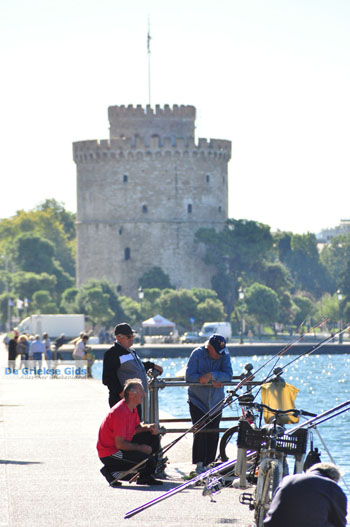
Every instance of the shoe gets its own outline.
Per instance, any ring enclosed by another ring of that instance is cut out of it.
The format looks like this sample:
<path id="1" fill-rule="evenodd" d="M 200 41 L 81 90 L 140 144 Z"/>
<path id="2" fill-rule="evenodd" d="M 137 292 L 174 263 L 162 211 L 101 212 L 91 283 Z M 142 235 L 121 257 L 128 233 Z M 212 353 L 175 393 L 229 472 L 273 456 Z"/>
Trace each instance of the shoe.
<path id="1" fill-rule="evenodd" d="M 204 465 L 203 467 L 203 462 L 198 462 L 195 470 L 196 474 L 198 475 L 206 471 L 207 469 Z"/>
<path id="2" fill-rule="evenodd" d="M 116 480 L 115 479 L 109 470 L 106 466 L 105 466 L 100 469 L 101 474 L 105 477 L 109 484 L 114 488 L 116 488 L 122 486 L 122 483 Z"/>
<path id="3" fill-rule="evenodd" d="M 163 482 L 154 478 L 153 476 L 147 476 L 143 477 L 139 477 L 136 483 L 139 485 L 150 485 L 150 486 L 154 485 L 156 486 L 163 485 Z"/>

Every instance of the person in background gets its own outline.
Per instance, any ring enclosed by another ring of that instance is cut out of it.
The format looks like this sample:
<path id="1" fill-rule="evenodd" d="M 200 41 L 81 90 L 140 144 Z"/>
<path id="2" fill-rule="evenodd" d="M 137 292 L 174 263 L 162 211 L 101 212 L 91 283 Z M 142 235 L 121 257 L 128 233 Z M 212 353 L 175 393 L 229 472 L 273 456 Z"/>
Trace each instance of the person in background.
<path id="1" fill-rule="evenodd" d="M 204 415 L 209 413 L 209 423 L 203 428 L 207 430 L 214 429 L 218 429 L 221 418 L 221 409 L 219 404 L 224 398 L 224 382 L 230 382 L 232 378 L 232 372 L 231 359 L 228 351 L 226 347 L 226 339 L 221 335 L 217 334 L 213 334 L 205 344 L 193 350 L 191 354 L 186 368 L 185 379 L 187 383 L 200 383 L 202 386 L 190 386 L 188 390 L 189 406 L 191 418 L 193 424 L 197 423 Z M 196 473 L 204 472 L 207 466 L 215 460 L 219 436 L 219 432 L 210 432 L 208 433 L 196 433 L 193 438 L 192 459 L 193 464 L 196 464 Z"/>
<path id="2" fill-rule="evenodd" d="M 59 349 L 66 341 L 65 334 L 63 333 L 55 340 L 54 345 L 54 359 L 55 361 L 60 359 L 61 357 L 61 353 L 60 355 Z"/>
<path id="3" fill-rule="evenodd" d="M 52 356 L 51 345 L 51 341 L 48 335 L 49 334 L 45 332 L 44 334 L 43 332 L 43 342 L 45 346 L 45 358 L 47 362 L 48 368 L 52 367 L 51 366 Z"/>
<path id="4" fill-rule="evenodd" d="M 76 343 L 73 353 L 73 358 L 76 360 L 80 361 L 85 360 L 86 356 L 86 348 L 89 337 L 87 334 L 82 333 L 81 336 Z"/>
<path id="5" fill-rule="evenodd" d="M 133 348 L 132 348 L 134 336 L 134 332 L 128 323 L 121 323 L 116 325 L 114 332 L 115 334 L 115 344 L 104 353 L 102 380 L 103 384 L 107 386 L 109 391 L 109 405 L 112 407 L 121 400 L 124 385 L 126 381 L 131 378 L 139 378 L 142 382 L 144 390 L 147 391 L 147 379 L 146 372 L 150 369 L 156 369 L 160 374 L 164 371 L 161 366 L 149 361 L 142 362 Z M 141 411 L 141 405 L 138 408 L 140 419 L 142 418 Z"/>
<path id="6" fill-rule="evenodd" d="M 147 460 L 140 468 L 137 484 L 146 485 L 162 485 L 161 481 L 155 479 L 153 474 L 156 467 L 156 460 L 155 456 L 148 459 L 151 454 L 159 450 L 160 441 L 156 425 L 140 423 L 137 407 L 141 404 L 146 394 L 140 379 L 135 378 L 126 381 L 123 392 L 124 398 L 113 406 L 99 428 L 97 447 L 98 455 L 104 466 L 100 471 L 113 487 L 121 486 L 121 482 L 116 480 L 123 473 L 142 461 Z"/>
<path id="7" fill-rule="evenodd" d="M 20 367 L 21 369 L 23 363 L 24 363 L 28 360 L 29 352 L 28 340 L 26 336 L 24 335 L 20 335 L 18 340 L 17 349 L 18 356 L 19 354 L 21 358 L 21 363 Z"/>
<path id="8" fill-rule="evenodd" d="M 306 473 L 294 474 L 283 478 L 276 490 L 266 517 L 263 523 L 264 527 L 346 527 L 347 499 L 343 491 L 337 483 L 341 476 L 339 468 L 330 463 L 317 463 L 309 468 Z"/>
<path id="9" fill-rule="evenodd" d="M 40 336 L 37 334 L 31 344 L 29 351 L 29 360 L 33 360 L 34 362 L 34 366 L 39 368 L 40 370 L 42 366 L 42 355 L 45 354 L 45 347 L 44 343 L 40 340 Z"/>
<path id="10" fill-rule="evenodd" d="M 18 332 L 15 332 L 12 338 L 9 340 L 8 345 L 8 361 L 15 361 L 17 356 L 17 351 L 18 339 L 19 337 Z M 9 367 L 11 367 L 10 365 L 9 363 Z"/>

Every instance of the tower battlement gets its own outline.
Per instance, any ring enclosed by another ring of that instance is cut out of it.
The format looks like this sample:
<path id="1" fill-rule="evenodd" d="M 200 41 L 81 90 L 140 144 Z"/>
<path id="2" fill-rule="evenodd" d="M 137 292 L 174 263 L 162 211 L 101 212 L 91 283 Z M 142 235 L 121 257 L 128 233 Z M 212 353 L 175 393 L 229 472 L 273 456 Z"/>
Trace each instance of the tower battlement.
<path id="1" fill-rule="evenodd" d="M 129 105 L 110 106 L 108 109 L 108 113 L 109 117 L 113 117 L 115 115 L 121 117 L 125 117 L 129 118 L 147 116 L 151 115 L 157 118 L 167 116 L 167 118 L 186 117 L 195 120 L 196 114 L 196 110 L 194 106 L 188 105 L 173 105 L 172 109 L 167 103 L 162 109 L 160 105 L 156 105 L 154 110 L 149 104 L 144 108 L 140 104 L 135 106 Z"/>
<path id="2" fill-rule="evenodd" d="M 227 140 L 199 138 L 197 145 L 193 137 L 181 138 L 163 137 L 155 136 L 143 138 L 139 137 L 127 138 L 123 137 L 103 140 L 93 140 L 81 141 L 73 143 L 73 158 L 76 163 L 95 163 L 100 161 L 115 160 L 119 158 L 134 158 L 169 156 L 198 158 L 198 156 L 207 156 L 215 159 L 228 161 L 231 156 L 231 142 Z"/>
<path id="3" fill-rule="evenodd" d="M 112 106 L 108 108 L 108 117 L 110 125 L 110 137 L 132 137 L 136 135 L 145 137 L 155 135 L 179 137 L 194 137 L 194 125 L 196 114 L 195 106 L 175 105 L 172 108 L 167 104 L 162 108 L 157 104 L 154 109 L 148 104 L 145 109 L 140 105 L 135 106 L 131 105 Z"/>

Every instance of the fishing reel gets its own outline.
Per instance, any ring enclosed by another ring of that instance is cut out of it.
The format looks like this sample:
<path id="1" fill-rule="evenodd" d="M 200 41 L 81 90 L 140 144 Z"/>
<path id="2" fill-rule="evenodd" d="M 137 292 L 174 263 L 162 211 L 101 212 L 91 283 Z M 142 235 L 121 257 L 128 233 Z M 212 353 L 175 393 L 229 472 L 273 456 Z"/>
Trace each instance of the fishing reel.
<path id="1" fill-rule="evenodd" d="M 224 485 L 224 480 L 221 478 L 213 478 L 211 481 L 209 477 L 205 483 L 202 493 L 203 496 L 209 496 L 211 502 L 215 502 L 215 501 L 212 496 L 220 492 Z"/>

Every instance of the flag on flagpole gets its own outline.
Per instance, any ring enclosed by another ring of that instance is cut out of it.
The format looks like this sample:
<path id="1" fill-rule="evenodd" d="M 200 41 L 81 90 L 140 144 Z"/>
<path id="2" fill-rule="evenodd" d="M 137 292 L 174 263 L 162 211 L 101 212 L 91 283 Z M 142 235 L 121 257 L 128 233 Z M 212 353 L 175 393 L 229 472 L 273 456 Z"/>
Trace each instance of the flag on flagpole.
<path id="1" fill-rule="evenodd" d="M 19 298 L 17 298 L 17 301 L 16 306 L 18 310 L 19 310 L 23 309 L 24 301 Z"/>
<path id="2" fill-rule="evenodd" d="M 12 300 L 13 299 L 8 299 L 8 304 L 10 307 L 14 307 L 15 304 L 14 303 Z"/>

